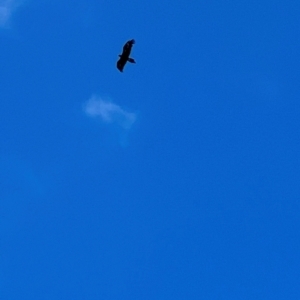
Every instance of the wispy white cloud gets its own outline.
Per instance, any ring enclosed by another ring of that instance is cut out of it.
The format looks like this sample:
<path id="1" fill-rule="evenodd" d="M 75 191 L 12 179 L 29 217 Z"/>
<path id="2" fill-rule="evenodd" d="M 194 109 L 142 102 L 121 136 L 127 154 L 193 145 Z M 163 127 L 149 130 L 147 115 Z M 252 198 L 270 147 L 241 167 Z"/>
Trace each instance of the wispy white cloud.
<path id="1" fill-rule="evenodd" d="M 101 97 L 94 95 L 86 102 L 83 108 L 87 116 L 95 118 L 100 118 L 104 123 L 109 124 L 116 124 L 122 127 L 123 129 L 128 130 L 130 129 L 136 120 L 137 116 L 135 113 L 126 111 L 118 105 L 108 100 L 103 100 Z"/>
<path id="2" fill-rule="evenodd" d="M 0 0 L 0 26 L 2 27 L 6 27 L 10 20 L 13 13 L 23 2 L 24 1 L 18 0 Z"/>

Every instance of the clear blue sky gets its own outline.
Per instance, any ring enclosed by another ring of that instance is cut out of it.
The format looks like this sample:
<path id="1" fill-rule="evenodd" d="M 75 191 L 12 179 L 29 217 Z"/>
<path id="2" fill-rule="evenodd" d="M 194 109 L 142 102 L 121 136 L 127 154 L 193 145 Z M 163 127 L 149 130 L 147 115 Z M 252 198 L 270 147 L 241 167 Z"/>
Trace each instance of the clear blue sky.
<path id="1" fill-rule="evenodd" d="M 0 300 L 108 299 L 178 300 L 300 299 L 300 147 L 299 22 L 300 4 L 296 1 L 222 1 L 176 0 L 130 1 L 0 0 L 0 137 Z M 136 41 L 132 53 L 136 65 L 127 64 L 123 74 L 116 69 L 116 62 L 125 42 L 133 37 Z"/>

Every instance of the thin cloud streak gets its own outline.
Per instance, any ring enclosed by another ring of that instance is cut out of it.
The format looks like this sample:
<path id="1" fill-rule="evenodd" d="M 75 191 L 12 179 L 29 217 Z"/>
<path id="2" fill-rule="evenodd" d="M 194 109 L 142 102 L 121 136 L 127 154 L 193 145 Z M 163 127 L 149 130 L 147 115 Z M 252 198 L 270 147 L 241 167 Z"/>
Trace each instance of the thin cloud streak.
<path id="1" fill-rule="evenodd" d="M 14 11 L 21 5 L 21 1 L 17 0 L 0 0 L 0 26 L 3 27 L 7 26 L 8 23 Z"/>
<path id="2" fill-rule="evenodd" d="M 88 100 L 83 109 L 87 116 L 95 118 L 100 118 L 104 123 L 109 124 L 116 124 L 120 126 L 126 130 L 130 129 L 136 120 L 137 117 L 135 113 L 129 112 L 123 109 L 118 105 L 108 100 L 104 100 L 100 97 L 94 95 Z"/>

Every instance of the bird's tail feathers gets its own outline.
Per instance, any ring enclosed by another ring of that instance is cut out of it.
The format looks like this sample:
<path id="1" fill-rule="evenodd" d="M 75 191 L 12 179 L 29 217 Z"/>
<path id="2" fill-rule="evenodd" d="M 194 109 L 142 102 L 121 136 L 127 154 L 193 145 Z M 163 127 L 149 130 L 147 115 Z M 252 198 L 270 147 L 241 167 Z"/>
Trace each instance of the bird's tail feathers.
<path id="1" fill-rule="evenodd" d="M 134 59 L 132 58 L 128 58 L 128 61 L 131 63 L 136 63 Z"/>

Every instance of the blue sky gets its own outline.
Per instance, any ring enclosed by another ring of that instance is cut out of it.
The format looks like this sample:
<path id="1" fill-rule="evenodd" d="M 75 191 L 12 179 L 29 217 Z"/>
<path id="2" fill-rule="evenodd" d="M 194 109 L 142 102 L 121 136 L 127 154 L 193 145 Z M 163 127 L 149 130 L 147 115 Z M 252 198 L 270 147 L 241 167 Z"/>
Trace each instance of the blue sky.
<path id="1" fill-rule="evenodd" d="M 0 122 L 0 300 L 29 299 L 156 299 L 300 299 L 300 238 L 300 187 L 299 54 L 300 4 L 296 1 L 133 1 L 116 1 L 0 0 L 0 57 L 1 99 Z M 123 74 L 116 69 L 116 62 L 125 42 L 133 37 L 136 41 L 131 54 L 137 63 L 126 67 Z"/>

